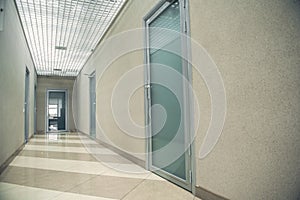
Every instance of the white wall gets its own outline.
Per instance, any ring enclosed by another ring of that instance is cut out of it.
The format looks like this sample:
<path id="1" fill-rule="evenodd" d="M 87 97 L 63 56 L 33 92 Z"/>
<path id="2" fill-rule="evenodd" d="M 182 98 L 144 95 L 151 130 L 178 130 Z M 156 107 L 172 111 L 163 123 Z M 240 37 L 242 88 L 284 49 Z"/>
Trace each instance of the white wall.
<path id="1" fill-rule="evenodd" d="M 33 64 L 20 23 L 14 3 L 14 1 L 7 0 L 4 11 L 5 12 L 4 27 L 4 31 L 0 31 L 0 89 L 1 93 L 0 98 L 0 165 L 13 154 L 24 142 L 24 113 L 23 113 L 25 94 L 25 73 L 26 65 L 30 72 L 29 104 L 29 138 L 34 132 L 34 86 L 36 79 L 36 75 Z"/>

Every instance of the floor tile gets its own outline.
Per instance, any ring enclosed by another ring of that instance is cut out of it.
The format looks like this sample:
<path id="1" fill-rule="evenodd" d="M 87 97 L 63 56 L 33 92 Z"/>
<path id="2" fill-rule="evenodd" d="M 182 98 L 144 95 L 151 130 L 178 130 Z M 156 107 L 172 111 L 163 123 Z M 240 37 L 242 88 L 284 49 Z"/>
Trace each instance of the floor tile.
<path id="1" fill-rule="evenodd" d="M 148 173 L 148 171 L 141 167 L 135 164 L 131 163 L 132 164 L 122 164 L 118 165 L 115 169 L 122 172 L 130 173 L 139 174 L 143 174 Z"/>
<path id="2" fill-rule="evenodd" d="M 61 172 L 57 172 L 50 175 L 44 177 L 40 179 L 26 181 L 23 185 L 27 186 L 40 188 L 45 189 L 54 190 L 63 192 L 69 190 L 74 187 L 83 183 L 96 176 L 97 175 L 83 174 L 79 173 Z"/>
<path id="3" fill-rule="evenodd" d="M 2 182 L 17 184 L 21 185 L 26 183 L 26 182 L 30 181 L 34 182 L 36 180 L 42 179 L 45 177 L 54 173 L 56 173 L 56 171 L 44 170 L 29 168 L 20 167 L 12 166 L 8 166 L 5 171 L 1 174 L 0 179 L 1 183 Z"/>
<path id="4" fill-rule="evenodd" d="M 19 199 L 26 200 L 49 200 L 55 197 L 61 193 L 57 191 L 51 191 L 38 188 L 28 187 L 21 186 L 17 186 L 10 190 L 3 192 L 0 193 L 0 199 L 7 200 L 15 200 Z"/>
<path id="5" fill-rule="evenodd" d="M 22 156 L 35 157 L 46 158 L 61 159 L 72 160 L 91 161 L 96 161 L 98 160 L 94 157 L 88 154 L 84 153 L 80 153 L 64 152 L 60 152 L 42 151 L 28 150 L 24 150 L 18 155 Z"/>
<path id="6" fill-rule="evenodd" d="M 194 197 L 194 200 L 203 200 L 197 197 Z"/>
<path id="7" fill-rule="evenodd" d="M 36 142 L 53 143 L 67 143 L 80 144 L 84 143 L 82 144 L 98 144 L 95 141 L 91 140 L 84 140 L 68 139 L 47 139 L 37 138 L 33 138 L 29 141 L 32 142 Z"/>
<path id="8" fill-rule="evenodd" d="M 0 182 L 0 193 L 3 192 L 7 191 L 8 190 L 12 189 L 17 186 L 15 184 L 11 184 L 2 182 Z"/>
<path id="9" fill-rule="evenodd" d="M 42 158 L 34 157 L 30 157 L 18 156 L 11 162 L 10 166 L 14 166 L 32 168 L 49 170 L 64 171 L 69 167 L 71 167 L 74 165 L 78 162 L 89 162 L 87 161 L 76 161 L 57 159 Z"/>
<path id="10" fill-rule="evenodd" d="M 115 163 L 124 164 L 128 164 L 132 163 L 132 162 L 124 158 L 119 155 L 115 154 L 114 155 L 110 154 L 93 154 L 92 156 L 98 161 L 102 162 Z"/>
<path id="11" fill-rule="evenodd" d="M 148 200 L 158 199 L 171 200 L 192 200 L 195 198 L 194 197 L 191 193 L 172 184 L 170 182 L 162 181 L 144 180 L 143 182 L 132 191 L 123 198 L 125 200 L 141 200 L 139 199 Z"/>
<path id="12" fill-rule="evenodd" d="M 38 145 L 31 145 L 29 144 L 24 147 L 24 150 L 31 150 L 46 151 L 63 152 L 81 153 L 90 153 L 88 152 L 87 152 L 85 147 L 60 147 L 54 146 Z"/>
<path id="13" fill-rule="evenodd" d="M 46 142 L 31 141 L 27 144 L 32 145 L 46 145 L 55 146 L 70 147 L 83 147 L 83 145 L 79 143 L 64 143 L 52 142 L 48 142 L 44 141 Z"/>
<path id="14" fill-rule="evenodd" d="M 60 171 L 81 173 L 92 174 L 100 174 L 109 168 L 99 162 L 89 161 L 68 160 L 60 159 L 55 159 L 45 158 L 33 157 L 17 156 L 14 161 L 10 164 L 11 166 L 24 167 L 36 169 L 51 170 Z"/>
<path id="15" fill-rule="evenodd" d="M 106 154 L 111 155 L 118 155 L 118 154 L 111 150 L 106 148 L 100 148 L 88 147 L 90 148 L 86 148 L 86 151 L 91 154 L 99 154 L 108 155 Z"/>
<path id="16" fill-rule="evenodd" d="M 60 195 L 52 199 L 53 200 L 116 200 L 116 199 L 101 197 L 92 196 L 88 195 L 77 194 L 71 193 L 61 193 Z"/>
<path id="17" fill-rule="evenodd" d="M 119 177 L 132 178 L 143 179 L 147 178 L 150 174 L 150 172 L 140 173 L 130 173 L 122 171 L 119 171 L 115 169 L 110 169 L 108 170 L 101 174 L 101 175 L 112 176 Z"/>
<path id="18" fill-rule="evenodd" d="M 44 189 L 31 187 L 17 185 L 4 183 L 0 183 L 0 199 L 6 200 L 10 199 L 14 200 L 18 199 L 39 200 L 115 200 L 115 199 L 99 197 L 86 195 L 71 193 L 61 192 L 53 190 Z M 9 188 L 9 191 L 8 189 L 4 190 L 2 189 L 4 188 Z"/>
<path id="19" fill-rule="evenodd" d="M 88 195 L 104 197 L 109 198 L 121 199 L 123 197 L 133 189 L 140 183 L 144 180 L 140 179 L 124 178 L 120 177 L 104 176 L 100 175 L 86 182 L 85 183 L 73 188 L 69 191 L 66 192 L 68 192 L 84 194 Z"/>
<path id="20" fill-rule="evenodd" d="M 123 199 L 127 200 L 146 199 L 160 199 L 200 200 L 187 191 L 146 170 L 102 145 L 98 144 L 84 135 L 73 133 L 67 133 L 65 134 L 59 134 L 37 135 L 30 141 L 4 172 L 0 175 L 0 199 L 25 199 L 74 200 L 78 199 L 95 200 L 110 200 Z"/>
<path id="21" fill-rule="evenodd" d="M 164 181 L 168 181 L 159 176 L 153 173 L 152 173 L 147 177 L 146 178 L 146 179 L 151 180 Z"/>

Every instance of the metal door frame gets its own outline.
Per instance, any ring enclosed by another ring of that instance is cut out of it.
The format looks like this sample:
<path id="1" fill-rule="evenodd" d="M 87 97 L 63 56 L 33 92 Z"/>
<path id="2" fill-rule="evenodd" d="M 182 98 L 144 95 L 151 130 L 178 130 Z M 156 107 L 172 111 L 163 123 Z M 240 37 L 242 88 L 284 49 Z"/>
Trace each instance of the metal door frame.
<path id="1" fill-rule="evenodd" d="M 27 143 L 29 136 L 29 100 L 30 82 L 30 72 L 28 68 L 26 66 L 25 71 L 25 87 L 24 104 L 24 139 L 25 143 Z"/>
<path id="2" fill-rule="evenodd" d="M 37 134 L 37 86 L 35 83 L 34 88 L 34 134 Z"/>
<path id="3" fill-rule="evenodd" d="M 145 65 L 144 76 L 145 83 L 144 81 L 145 88 L 144 93 L 145 105 L 145 113 L 146 135 L 147 140 L 146 143 L 146 153 L 147 151 L 146 167 L 148 170 L 153 171 L 151 152 L 152 150 L 151 137 L 152 133 L 151 126 L 149 126 L 151 118 L 151 109 L 150 82 L 151 79 L 150 74 L 149 41 L 149 24 L 154 20 L 167 8 L 176 0 L 162 0 L 144 17 L 145 37 L 145 48 L 144 59 Z M 194 193 L 195 193 L 195 168 L 194 149 L 193 134 L 194 136 L 193 97 L 192 92 L 190 86 L 183 82 L 184 110 L 184 123 L 185 141 L 191 144 L 188 150 L 189 157 L 188 161 L 186 160 L 189 173 L 185 180 L 189 184 L 182 183 L 179 177 L 177 177 L 165 171 L 160 170 L 156 171 L 157 174 Z M 184 58 L 191 58 L 190 46 L 190 42 L 188 38 L 190 34 L 189 17 L 189 7 L 188 0 L 178 0 L 180 7 L 180 15 L 181 33 L 186 36 L 181 38 L 182 50 L 182 54 Z M 189 82 L 190 85 L 192 85 L 192 67 L 188 61 L 182 60 L 182 73 L 186 78 Z"/>
<path id="4" fill-rule="evenodd" d="M 45 133 L 49 133 L 66 132 L 68 129 L 68 103 L 68 89 L 46 89 L 46 105 L 45 110 L 46 108 L 45 117 Z M 51 92 L 64 92 L 65 94 L 65 130 L 50 131 L 48 130 L 49 126 L 48 114 L 49 100 L 49 93 Z"/>
<path id="5" fill-rule="evenodd" d="M 96 137 L 96 72 L 94 71 L 88 76 L 89 78 L 89 93 L 90 109 L 90 116 L 89 114 L 90 120 L 89 120 L 90 122 L 90 136 L 95 137 Z M 92 98 L 91 95 L 91 89 L 92 79 L 94 79 L 94 85 L 95 83 L 94 88 L 95 98 L 93 103 L 92 105 L 91 98 Z M 95 132 L 93 136 L 91 132 L 92 128 L 92 121 L 91 119 L 92 117 L 95 118 L 94 126 L 95 130 L 94 130 Z M 95 112 L 94 111 L 94 116 L 92 116 L 92 112 L 93 108 Z"/>

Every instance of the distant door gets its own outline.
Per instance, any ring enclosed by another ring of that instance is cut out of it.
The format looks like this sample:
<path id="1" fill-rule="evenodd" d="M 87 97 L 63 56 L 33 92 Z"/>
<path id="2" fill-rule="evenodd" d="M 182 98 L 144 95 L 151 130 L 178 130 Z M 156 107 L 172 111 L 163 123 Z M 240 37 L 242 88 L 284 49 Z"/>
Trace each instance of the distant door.
<path id="1" fill-rule="evenodd" d="M 183 21 L 185 10 L 185 1 L 176 0 L 171 2 L 166 2 L 156 9 L 145 19 L 145 23 L 147 32 L 147 46 L 146 59 L 147 57 L 146 99 L 147 111 L 146 118 L 149 125 L 148 134 L 148 138 L 149 154 L 148 159 L 150 170 L 188 190 L 192 190 L 192 181 L 190 139 L 189 127 L 190 123 L 187 118 L 189 114 L 187 107 L 189 100 L 187 95 L 185 95 L 188 89 L 184 82 L 184 77 L 187 77 L 187 65 L 183 58 L 186 52 L 183 51 L 184 41 L 182 34 L 185 34 L 185 28 L 186 22 Z"/>
<path id="2" fill-rule="evenodd" d="M 89 77 L 90 79 L 90 98 L 90 135 L 91 137 L 95 137 L 96 135 L 96 84 L 95 73 L 94 73 Z"/>
<path id="3" fill-rule="evenodd" d="M 25 135 L 24 137 L 25 143 L 27 143 L 29 134 L 29 85 L 30 73 L 27 67 L 26 66 L 25 77 L 25 91 L 24 108 L 24 131 Z"/>
<path id="4" fill-rule="evenodd" d="M 46 128 L 47 132 L 53 132 L 66 131 L 67 129 L 67 112 L 68 114 L 67 107 L 67 90 L 48 90 L 47 93 L 47 105 L 46 124 Z"/>
<path id="5" fill-rule="evenodd" d="M 37 128 L 37 117 L 36 119 L 37 111 L 36 103 L 37 93 L 37 87 L 35 84 L 34 89 L 34 134 L 36 134 Z"/>

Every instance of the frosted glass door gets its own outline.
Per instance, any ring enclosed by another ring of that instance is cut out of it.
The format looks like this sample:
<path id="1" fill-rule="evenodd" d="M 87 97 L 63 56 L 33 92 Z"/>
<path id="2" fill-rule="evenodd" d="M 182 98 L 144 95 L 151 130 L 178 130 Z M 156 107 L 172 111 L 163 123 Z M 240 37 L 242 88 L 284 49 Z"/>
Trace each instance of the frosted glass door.
<path id="1" fill-rule="evenodd" d="M 153 171 L 188 189 L 189 184 L 187 179 L 189 178 L 188 172 L 190 167 L 187 163 L 189 162 L 189 157 L 185 147 L 186 141 L 184 117 L 183 83 L 181 49 L 181 38 L 180 7 L 179 2 L 175 1 L 158 14 L 148 22 L 148 39 L 149 47 L 148 54 L 149 70 L 150 74 L 151 112 L 150 120 L 151 128 L 151 166 Z"/>
<path id="2" fill-rule="evenodd" d="M 47 110 L 48 116 L 48 132 L 65 131 L 66 129 L 66 116 L 67 112 L 66 111 L 66 91 L 48 91 L 48 112 Z"/>
<path id="3" fill-rule="evenodd" d="M 90 77 L 90 136 L 95 137 L 96 135 L 96 82 L 95 75 L 94 75 Z"/>

